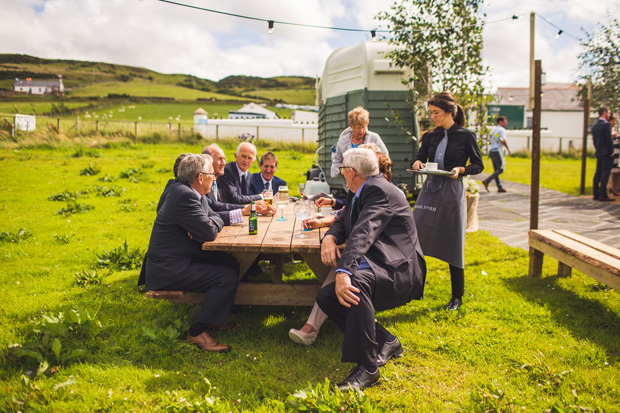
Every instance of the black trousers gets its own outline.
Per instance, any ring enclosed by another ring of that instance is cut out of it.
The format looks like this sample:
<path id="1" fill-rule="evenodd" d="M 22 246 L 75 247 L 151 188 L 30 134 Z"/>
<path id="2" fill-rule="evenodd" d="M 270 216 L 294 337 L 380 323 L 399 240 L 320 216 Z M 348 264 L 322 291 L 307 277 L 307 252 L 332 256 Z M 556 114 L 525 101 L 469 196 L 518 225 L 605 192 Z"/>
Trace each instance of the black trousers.
<path id="1" fill-rule="evenodd" d="M 498 151 L 490 151 L 489 155 L 491 159 L 494 170 L 493 174 L 492 174 L 485 180 L 487 184 L 494 180 L 495 180 L 496 184 L 498 188 L 502 188 L 499 177 L 504 171 L 502 168 L 502 162 L 500 154 Z"/>
<path id="2" fill-rule="evenodd" d="M 358 270 L 355 276 L 351 276 L 351 284 L 360 290 L 359 297 L 361 302 L 348 308 L 341 305 L 338 300 L 335 291 L 336 283 L 332 283 L 320 289 L 317 296 L 316 301 L 322 311 L 326 313 L 329 318 L 333 320 L 344 333 L 344 338 L 341 361 L 357 363 L 366 366 L 375 366 L 377 362 L 377 349 L 385 344 L 391 334 L 381 325 L 375 321 L 375 313 L 372 301 L 376 281 L 374 273 L 370 268 L 363 270 Z"/>
<path id="3" fill-rule="evenodd" d="M 239 277 L 239 264 L 234 258 L 224 253 L 210 252 L 205 255 L 204 270 L 200 275 L 177 281 L 165 287 L 166 290 L 175 290 L 195 292 L 206 292 L 205 298 L 200 311 L 196 319 L 196 322 L 207 324 L 226 324 L 235 298 Z"/>
<path id="4" fill-rule="evenodd" d="M 613 157 L 610 155 L 605 155 L 607 156 L 597 157 L 597 161 L 595 174 L 593 180 L 593 197 L 603 199 L 608 197 L 607 190 L 607 186 L 608 182 L 613 166 Z"/>

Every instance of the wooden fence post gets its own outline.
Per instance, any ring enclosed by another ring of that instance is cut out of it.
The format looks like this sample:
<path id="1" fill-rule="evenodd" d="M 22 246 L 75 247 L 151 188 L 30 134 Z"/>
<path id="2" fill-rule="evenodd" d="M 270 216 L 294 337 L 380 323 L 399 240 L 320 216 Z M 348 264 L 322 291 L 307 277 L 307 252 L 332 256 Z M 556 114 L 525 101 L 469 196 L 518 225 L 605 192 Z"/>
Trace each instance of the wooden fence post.
<path id="1" fill-rule="evenodd" d="M 181 123 L 178 123 L 178 138 L 180 141 L 181 137 Z"/>
<path id="2" fill-rule="evenodd" d="M 99 133 L 99 122 L 98 118 L 95 122 L 96 132 L 97 133 Z"/>
<path id="3" fill-rule="evenodd" d="M 216 141 L 219 140 L 219 125 L 216 125 L 216 130 L 215 137 Z"/>
<path id="4" fill-rule="evenodd" d="M 139 129 L 138 126 L 138 121 L 135 121 L 135 136 L 137 139 Z"/>
<path id="5" fill-rule="evenodd" d="M 60 118 L 57 118 L 57 131 L 59 134 L 60 130 Z"/>
<path id="6" fill-rule="evenodd" d="M 76 132 L 79 132 L 79 117 L 76 117 L 76 122 L 75 124 Z"/>

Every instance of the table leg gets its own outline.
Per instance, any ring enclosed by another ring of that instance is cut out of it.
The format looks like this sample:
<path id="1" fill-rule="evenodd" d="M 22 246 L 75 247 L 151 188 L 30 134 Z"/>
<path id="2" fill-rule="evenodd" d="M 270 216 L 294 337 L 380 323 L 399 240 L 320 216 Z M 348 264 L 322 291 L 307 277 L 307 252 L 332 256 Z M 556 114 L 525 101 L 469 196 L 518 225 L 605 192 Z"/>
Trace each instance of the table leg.
<path id="1" fill-rule="evenodd" d="M 327 276 L 331 268 L 323 264 L 320 254 L 306 253 L 301 253 L 301 256 L 318 279 L 323 283 Z"/>
<path id="2" fill-rule="evenodd" d="M 239 274 L 239 279 L 243 278 L 243 277 L 249 269 L 260 253 L 256 252 L 235 252 L 231 254 L 238 262 L 240 267 Z"/>

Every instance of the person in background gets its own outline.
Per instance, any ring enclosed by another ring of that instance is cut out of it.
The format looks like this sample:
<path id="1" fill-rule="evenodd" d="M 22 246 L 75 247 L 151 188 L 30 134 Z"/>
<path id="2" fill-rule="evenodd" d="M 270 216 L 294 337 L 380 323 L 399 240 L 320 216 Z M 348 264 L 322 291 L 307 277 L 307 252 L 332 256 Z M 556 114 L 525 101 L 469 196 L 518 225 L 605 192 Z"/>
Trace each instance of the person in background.
<path id="1" fill-rule="evenodd" d="M 436 127 L 426 133 L 412 167 L 416 171 L 421 169 L 427 161 L 438 163 L 438 170 L 451 171 L 449 176 L 429 175 L 424 183 L 414 206 L 414 216 L 420 244 L 425 255 L 434 257 L 448 263 L 452 288 L 452 297 L 446 307 L 449 310 L 456 310 L 461 307 L 464 293 L 464 251 L 466 216 L 466 202 L 464 186 L 462 180 L 462 176 L 481 173 L 484 167 L 475 134 L 464 127 L 465 119 L 463 110 L 456 102 L 454 95 L 448 92 L 443 92 L 436 95 L 427 102 L 430 116 Z"/>
<path id="2" fill-rule="evenodd" d="M 493 174 L 486 178 L 482 183 L 486 191 L 489 192 L 488 186 L 491 181 L 495 180 L 499 193 L 503 193 L 507 191 L 501 186 L 499 175 L 503 173 L 505 169 L 505 158 L 503 152 L 502 146 L 505 147 L 510 156 L 511 153 L 506 140 L 506 133 L 505 128 L 508 122 L 505 116 L 497 116 L 497 125 L 490 131 L 490 141 L 489 156 L 491 159 L 494 170 Z"/>
<path id="3" fill-rule="evenodd" d="M 230 347 L 215 340 L 212 335 L 213 330 L 230 328 L 228 319 L 237 289 L 239 266 L 235 259 L 225 254 L 214 254 L 202 250 L 202 243 L 215 240 L 224 225 L 219 216 L 211 211 L 204 197 L 211 189 L 215 177 L 211 156 L 188 154 L 180 163 L 178 169 L 178 184 L 172 185 L 160 209 L 154 222 L 147 253 L 145 276 L 146 290 L 175 290 L 201 292 L 207 293 L 195 322 L 188 332 L 187 339 L 204 351 L 219 352 L 228 352 Z"/>
<path id="4" fill-rule="evenodd" d="M 242 142 L 237 147 L 235 154 L 235 161 L 225 165 L 224 170 L 224 174 L 217 178 L 217 184 L 221 202 L 236 204 L 246 204 L 263 199 L 261 194 L 250 195 L 249 191 L 251 174 L 248 170 L 256 159 L 257 150 L 253 144 L 248 142 Z"/>
<path id="5" fill-rule="evenodd" d="M 260 172 L 252 174 L 249 192 L 251 194 L 260 194 L 265 190 L 271 190 L 274 195 L 277 193 L 280 186 L 286 186 L 286 182 L 275 175 L 278 167 L 278 160 L 276 155 L 272 152 L 268 151 L 263 154 L 259 162 Z"/>
<path id="6" fill-rule="evenodd" d="M 610 113 L 609 109 L 603 107 L 598 110 L 599 115 L 599 119 L 592 128 L 592 134 L 595 150 L 595 154 L 597 158 L 596 170 L 593 179 L 593 200 L 604 202 L 612 202 L 615 200 L 607 195 L 607 185 L 613 164 L 613 146 L 611 126 L 609 122 Z"/>
<path id="7" fill-rule="evenodd" d="M 615 196 L 619 195 L 617 191 L 618 179 L 620 175 L 620 139 L 616 128 L 617 126 L 617 119 L 615 115 L 610 115 L 609 121 L 611 125 L 612 129 L 613 147 L 613 166 L 611 172 L 611 185 L 609 189 L 611 193 Z"/>
<path id="8" fill-rule="evenodd" d="M 356 148 L 361 145 L 367 143 L 375 143 L 385 155 L 389 156 L 388 150 L 378 134 L 368 130 L 369 118 L 369 112 L 360 106 L 352 110 L 348 114 L 349 127 L 344 130 L 341 134 L 336 145 L 335 152 L 333 156 L 331 168 L 331 177 L 334 178 L 340 175 L 339 168 L 342 164 L 344 152 L 352 148 Z"/>
<path id="9" fill-rule="evenodd" d="M 411 208 L 397 187 L 386 181 L 379 171 L 377 158 L 371 150 L 356 148 L 345 152 L 341 169 L 349 189 L 343 213 L 333 224 L 321 242 L 321 257 L 323 264 L 336 269 L 336 281 L 320 288 L 315 302 L 344 333 L 341 362 L 358 364 L 349 376 L 336 386 L 342 391 L 352 388 L 362 391 L 377 382 L 380 376 L 379 368 L 404 352 L 399 340 L 375 320 L 375 311 L 382 311 L 404 305 L 414 299 L 422 299 L 426 274 L 426 264 L 418 241 Z M 345 242 L 345 246 L 341 253 L 338 245 Z"/>

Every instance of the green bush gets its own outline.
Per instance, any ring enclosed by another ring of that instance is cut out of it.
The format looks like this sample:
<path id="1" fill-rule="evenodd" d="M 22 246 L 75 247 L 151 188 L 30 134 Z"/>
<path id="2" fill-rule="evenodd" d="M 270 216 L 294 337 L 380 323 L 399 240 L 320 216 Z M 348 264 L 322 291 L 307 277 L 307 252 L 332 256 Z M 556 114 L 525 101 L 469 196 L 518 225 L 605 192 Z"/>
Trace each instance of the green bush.
<path id="1" fill-rule="evenodd" d="M 129 249 L 126 239 L 124 243 L 121 247 L 114 248 L 108 251 L 104 249 L 101 253 L 97 254 L 97 266 L 101 268 L 108 268 L 113 271 L 131 270 L 139 268 L 142 264 L 145 253 L 139 248 Z"/>
<path id="2" fill-rule="evenodd" d="M 25 228 L 20 228 L 16 233 L 10 232 L 0 232 L 0 243 L 4 242 L 11 243 L 18 243 L 32 237 L 32 233 L 24 229 Z"/>
<path id="3" fill-rule="evenodd" d="M 90 165 L 84 168 L 80 171 L 80 175 L 87 176 L 92 176 L 97 174 L 101 172 L 101 171 L 97 166 L 96 164 L 90 164 Z"/>

